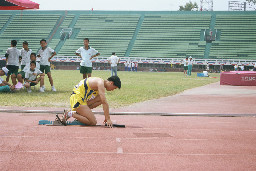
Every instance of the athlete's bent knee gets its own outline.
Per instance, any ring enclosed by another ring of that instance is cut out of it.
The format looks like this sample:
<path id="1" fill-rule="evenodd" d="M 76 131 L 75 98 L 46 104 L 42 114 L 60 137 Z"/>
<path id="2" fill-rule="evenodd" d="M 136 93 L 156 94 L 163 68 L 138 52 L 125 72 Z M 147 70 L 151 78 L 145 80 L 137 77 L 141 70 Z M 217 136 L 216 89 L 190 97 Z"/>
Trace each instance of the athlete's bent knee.
<path id="1" fill-rule="evenodd" d="M 95 126 L 97 124 L 97 120 L 96 119 L 94 120 L 90 120 L 90 124 L 91 126 Z"/>

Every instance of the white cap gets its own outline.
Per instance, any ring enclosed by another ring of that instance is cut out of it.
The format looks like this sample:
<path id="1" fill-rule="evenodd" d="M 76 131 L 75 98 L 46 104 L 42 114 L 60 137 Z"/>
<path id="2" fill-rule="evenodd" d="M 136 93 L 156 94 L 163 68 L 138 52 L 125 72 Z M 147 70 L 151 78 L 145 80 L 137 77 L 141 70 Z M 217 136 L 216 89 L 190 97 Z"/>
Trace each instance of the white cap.
<path id="1" fill-rule="evenodd" d="M 9 71 L 6 67 L 3 67 L 2 69 L 5 73 L 6 77 Z"/>
<path id="2" fill-rule="evenodd" d="M 193 58 L 191 56 L 188 58 Z"/>

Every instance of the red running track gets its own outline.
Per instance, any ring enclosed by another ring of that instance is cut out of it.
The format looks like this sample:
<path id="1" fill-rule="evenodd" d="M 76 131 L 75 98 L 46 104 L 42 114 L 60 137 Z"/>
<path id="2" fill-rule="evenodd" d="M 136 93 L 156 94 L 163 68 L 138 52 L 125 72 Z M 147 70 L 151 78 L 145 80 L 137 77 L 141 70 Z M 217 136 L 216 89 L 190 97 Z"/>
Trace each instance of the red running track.
<path id="1" fill-rule="evenodd" d="M 159 116 L 112 116 L 112 120 L 122 124 L 126 124 L 127 128 L 83 127 L 76 126 L 56 127 L 37 125 L 39 120 L 44 119 L 54 119 L 54 115 L 45 114 L 0 113 L 0 170 L 106 170 L 194 170 L 256 170 L 256 117 L 181 117 Z M 103 120 L 103 115 L 96 115 L 98 121 L 100 124 Z"/>

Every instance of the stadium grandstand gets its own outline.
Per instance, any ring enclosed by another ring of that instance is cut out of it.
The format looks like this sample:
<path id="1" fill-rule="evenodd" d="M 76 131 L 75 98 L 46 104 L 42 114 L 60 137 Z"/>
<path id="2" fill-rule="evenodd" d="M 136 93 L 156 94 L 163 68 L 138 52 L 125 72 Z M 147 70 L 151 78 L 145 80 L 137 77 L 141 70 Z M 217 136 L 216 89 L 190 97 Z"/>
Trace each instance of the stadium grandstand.
<path id="1" fill-rule="evenodd" d="M 133 58 L 168 59 L 178 59 L 190 56 L 197 59 L 223 60 L 228 59 L 247 60 L 251 61 L 256 60 L 256 11 L 227 11 L 223 12 L 207 11 L 191 11 L 187 12 L 177 11 L 96 11 L 44 11 L 2 10 L 0 13 L 0 57 L 4 56 L 6 49 L 10 46 L 10 42 L 13 38 L 18 41 L 17 48 L 22 48 L 22 42 L 25 40 L 29 42 L 29 46 L 35 53 L 40 49 L 39 41 L 43 38 L 48 41 L 48 45 L 56 51 L 57 55 L 65 59 L 75 56 L 75 52 L 79 47 L 83 46 L 83 39 L 87 36 L 90 40 L 90 45 L 101 53 L 101 57 L 109 57 L 112 52 L 116 52 L 119 57 Z"/>

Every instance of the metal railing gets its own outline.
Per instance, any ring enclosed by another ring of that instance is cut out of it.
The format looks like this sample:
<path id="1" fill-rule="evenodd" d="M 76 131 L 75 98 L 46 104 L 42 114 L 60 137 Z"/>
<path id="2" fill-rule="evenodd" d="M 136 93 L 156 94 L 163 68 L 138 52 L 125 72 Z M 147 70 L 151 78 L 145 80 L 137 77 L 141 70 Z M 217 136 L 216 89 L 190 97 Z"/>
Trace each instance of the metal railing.
<path id="1" fill-rule="evenodd" d="M 256 65 L 256 60 L 235 59 L 193 59 L 193 64 L 198 65 L 237 65 L 252 66 Z M 120 57 L 120 63 L 125 63 L 126 61 L 130 61 L 139 63 L 164 64 L 183 64 L 183 62 L 184 58 L 157 58 L 129 57 Z M 81 61 L 81 57 L 77 56 L 55 56 L 50 60 L 53 62 L 79 62 Z M 110 57 L 97 57 L 92 59 L 92 62 L 101 63 L 108 63 L 108 58 Z M 6 60 L 5 57 L 0 57 L 0 60 Z"/>

